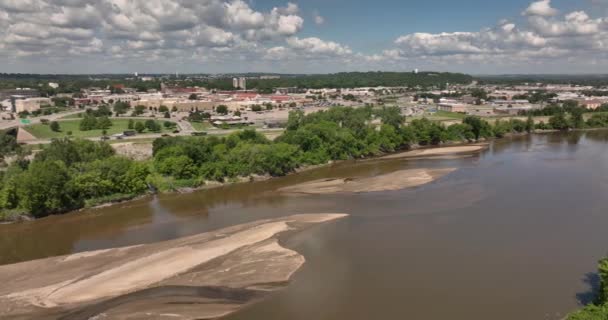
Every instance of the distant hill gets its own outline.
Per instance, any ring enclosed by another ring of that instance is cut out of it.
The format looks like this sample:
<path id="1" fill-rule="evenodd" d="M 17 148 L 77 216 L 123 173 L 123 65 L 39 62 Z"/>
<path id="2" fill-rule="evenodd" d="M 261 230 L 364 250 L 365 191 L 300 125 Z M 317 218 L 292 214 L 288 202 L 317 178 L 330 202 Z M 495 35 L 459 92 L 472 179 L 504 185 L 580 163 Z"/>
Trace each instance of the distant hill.
<path id="1" fill-rule="evenodd" d="M 508 74 L 504 75 L 479 75 L 474 77 L 482 84 L 510 84 L 512 85 L 528 83 L 559 84 L 584 85 L 587 86 L 604 86 L 608 85 L 608 74 L 528 74 L 524 75 L 520 74 Z"/>

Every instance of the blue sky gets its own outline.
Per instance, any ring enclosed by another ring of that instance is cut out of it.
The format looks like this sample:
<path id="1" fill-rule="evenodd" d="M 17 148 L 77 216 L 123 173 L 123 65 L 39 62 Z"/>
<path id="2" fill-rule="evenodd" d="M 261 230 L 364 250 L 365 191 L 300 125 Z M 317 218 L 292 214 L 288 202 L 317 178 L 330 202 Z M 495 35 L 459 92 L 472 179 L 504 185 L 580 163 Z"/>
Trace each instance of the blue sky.
<path id="1" fill-rule="evenodd" d="M 521 13 L 532 2 L 527 0 L 494 1 L 490 0 L 463 0 L 459 1 L 449 0 L 377 0 L 373 1 L 349 0 L 308 0 L 296 2 L 305 15 L 310 18 L 316 10 L 325 20 L 324 25 L 317 25 L 308 20 L 302 34 L 309 36 L 317 36 L 330 40 L 348 44 L 357 51 L 369 53 L 377 52 L 378 48 L 388 49 L 394 40 L 401 35 L 418 32 L 440 33 L 444 32 L 467 31 L 475 32 L 485 27 L 493 26 L 502 19 L 517 21 L 525 21 Z M 564 11 L 589 10 L 599 8 L 591 5 L 592 1 L 578 0 L 553 0 L 552 4 Z M 283 1 L 255 0 L 250 2 L 256 7 L 267 10 L 285 3 Z"/>
<path id="2" fill-rule="evenodd" d="M 396 0 L 359 1 L 347 0 L 103 0 L 0 0 L 0 58 L 6 61 L 0 68 L 1 72 L 69 73 L 120 72 L 250 72 L 319 73 L 345 71 L 422 69 L 474 73 L 608 73 L 608 0 L 511 0 L 507 1 L 455 0 L 402 1 Z"/>

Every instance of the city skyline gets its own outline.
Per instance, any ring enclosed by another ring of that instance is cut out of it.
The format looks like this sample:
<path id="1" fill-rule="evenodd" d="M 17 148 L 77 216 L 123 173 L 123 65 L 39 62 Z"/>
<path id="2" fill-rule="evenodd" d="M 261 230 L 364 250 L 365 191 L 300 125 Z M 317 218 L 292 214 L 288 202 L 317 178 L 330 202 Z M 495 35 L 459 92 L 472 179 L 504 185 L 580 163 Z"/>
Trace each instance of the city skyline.
<path id="1" fill-rule="evenodd" d="M 7 62 L 0 72 L 37 73 L 224 73 L 268 72 L 277 73 L 321 73 L 376 70 L 389 71 L 430 70 L 460 72 L 475 74 L 568 74 L 607 73 L 608 23 L 608 0 L 560 1 L 556 0 L 526 1 L 522 0 L 490 4 L 477 0 L 459 2 L 435 0 L 424 2 L 383 0 L 372 3 L 353 1 L 231 1 L 209 0 L 205 1 L 165 0 L 147 1 L 101 0 L 0 0 L 0 58 Z"/>

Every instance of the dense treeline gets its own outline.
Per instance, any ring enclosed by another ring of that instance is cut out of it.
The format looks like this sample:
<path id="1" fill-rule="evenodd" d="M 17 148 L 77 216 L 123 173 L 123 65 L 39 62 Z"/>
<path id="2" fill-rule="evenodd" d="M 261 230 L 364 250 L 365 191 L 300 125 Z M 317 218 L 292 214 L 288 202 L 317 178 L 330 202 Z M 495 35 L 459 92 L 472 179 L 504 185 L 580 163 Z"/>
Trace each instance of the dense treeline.
<path id="1" fill-rule="evenodd" d="M 254 130 L 244 130 L 225 137 L 168 137 L 155 140 L 153 144 L 153 159 L 146 162 L 135 162 L 116 155 L 108 143 L 66 139 L 54 141 L 30 162 L 23 160 L 17 161 L 0 175 L 0 212 L 26 212 L 36 216 L 58 213 L 116 199 L 129 198 L 146 192 L 149 188 L 167 191 L 188 187 L 198 187 L 209 181 L 231 181 L 258 175 L 281 176 L 292 172 L 302 166 L 323 164 L 337 160 L 357 159 L 407 149 L 415 145 L 429 146 L 450 142 L 476 141 L 482 139 L 499 138 L 513 132 L 531 132 L 537 129 L 550 129 L 567 130 L 571 128 L 608 127 L 608 114 L 598 112 L 585 122 L 579 112 L 562 112 L 552 117 L 548 123 L 535 124 L 533 119 L 488 122 L 478 117 L 465 117 L 462 123 L 447 126 L 424 118 L 411 121 L 407 126 L 398 107 L 373 108 L 369 106 L 359 108 L 337 107 L 307 115 L 300 111 L 291 112 L 283 135 L 272 141 Z"/>
<path id="2" fill-rule="evenodd" d="M 417 74 L 409 72 L 352 72 L 343 73 L 316 75 L 295 75 L 283 76 L 277 79 L 247 79 L 247 89 L 257 89 L 263 92 L 272 92 L 276 87 L 320 88 L 343 88 L 389 86 L 420 87 L 427 88 L 444 86 L 448 83 L 453 84 L 470 84 L 474 79 L 468 75 L 457 73 L 422 72 Z M 98 76 L 103 79 L 92 79 L 92 76 L 78 75 L 36 75 L 0 74 L 0 89 L 10 89 L 18 87 L 38 88 L 45 96 L 51 96 L 57 93 L 78 93 L 82 89 L 90 87 L 99 87 L 104 88 L 119 84 L 144 92 L 150 89 L 160 90 L 161 80 L 147 81 L 141 81 L 134 79 L 129 79 L 124 75 L 106 75 Z M 210 89 L 229 90 L 234 90 L 231 77 L 206 79 L 193 77 L 194 78 L 167 78 L 163 80 L 169 85 L 188 86 L 198 86 Z M 59 88 L 55 89 L 48 86 L 48 82 L 53 81 L 59 83 Z"/>
<path id="3" fill-rule="evenodd" d="M 445 73 L 423 72 L 417 74 L 409 72 L 350 72 L 333 74 L 282 76 L 276 79 L 247 79 L 247 89 L 256 89 L 263 93 L 272 93 L 274 88 L 283 87 L 296 87 L 302 89 L 339 88 L 374 87 L 380 86 L 395 87 L 402 87 L 443 88 L 447 83 L 454 84 L 470 84 L 474 79 L 468 75 L 457 73 Z M 191 79 L 183 83 L 184 85 L 205 87 L 209 89 L 228 90 L 234 90 L 232 78 L 217 78 L 219 79 L 201 80 Z"/>
<path id="4" fill-rule="evenodd" d="M 608 319 L 608 258 L 604 258 L 598 262 L 598 272 L 600 281 L 599 286 L 599 291 L 594 301 L 583 309 L 579 311 L 575 312 L 568 316 L 567 320 L 604 320 Z"/>
<path id="5" fill-rule="evenodd" d="M 111 146 L 107 143 L 78 140 L 61 139 L 54 141 L 31 161 L 24 160 L 18 161 L 12 165 L 4 172 L 0 172 L 0 210 L 6 213 L 28 213 L 36 217 L 40 217 L 52 214 L 80 208 L 86 205 L 104 202 L 119 198 L 129 198 L 147 191 L 146 179 L 149 174 L 148 165 L 117 156 Z"/>
<path id="6" fill-rule="evenodd" d="M 518 85 L 539 83 L 548 84 L 563 84 L 600 87 L 608 85 L 608 75 L 597 74 L 599 75 L 584 74 L 586 75 L 503 75 L 481 76 L 476 77 L 480 84 L 497 84 Z"/>

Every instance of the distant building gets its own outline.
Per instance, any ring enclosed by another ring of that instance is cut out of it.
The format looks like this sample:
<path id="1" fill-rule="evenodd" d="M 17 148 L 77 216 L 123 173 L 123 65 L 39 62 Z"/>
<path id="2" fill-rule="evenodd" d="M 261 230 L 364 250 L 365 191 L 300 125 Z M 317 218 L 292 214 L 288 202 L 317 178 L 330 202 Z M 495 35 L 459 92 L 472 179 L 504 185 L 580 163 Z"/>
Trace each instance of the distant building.
<path id="1" fill-rule="evenodd" d="M 13 96 L 13 111 L 17 113 L 23 112 L 25 111 L 29 112 L 33 112 L 39 110 L 43 106 L 52 104 L 51 98 L 26 98 L 18 96 Z"/>
<path id="2" fill-rule="evenodd" d="M 238 78 L 233 78 L 233 87 L 237 89 L 247 90 L 246 89 L 246 78 L 242 77 Z"/>
<path id="3" fill-rule="evenodd" d="M 592 110 L 598 109 L 600 107 L 604 104 L 608 102 L 604 100 L 594 99 L 588 99 L 586 100 L 578 100 L 580 106 L 581 106 L 587 109 Z"/>
<path id="4" fill-rule="evenodd" d="M 48 85 L 50 87 L 54 89 L 55 89 L 59 88 L 59 84 L 57 83 L 49 82 Z"/>
<path id="5" fill-rule="evenodd" d="M 0 100 L 4 100 L 9 99 L 13 96 L 35 97 L 36 97 L 40 96 L 40 92 L 38 90 L 27 88 L 18 88 L 16 89 L 8 89 L 0 90 Z"/>

